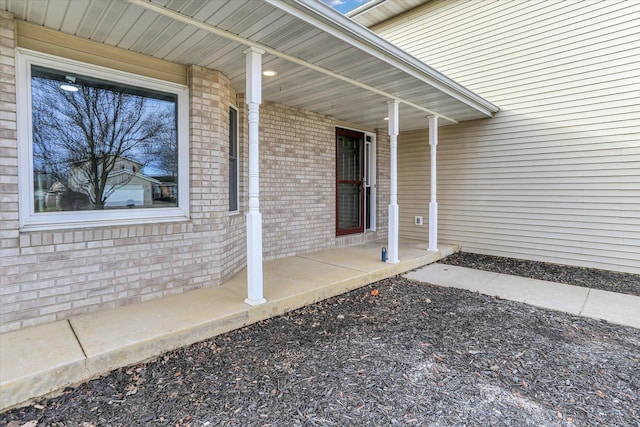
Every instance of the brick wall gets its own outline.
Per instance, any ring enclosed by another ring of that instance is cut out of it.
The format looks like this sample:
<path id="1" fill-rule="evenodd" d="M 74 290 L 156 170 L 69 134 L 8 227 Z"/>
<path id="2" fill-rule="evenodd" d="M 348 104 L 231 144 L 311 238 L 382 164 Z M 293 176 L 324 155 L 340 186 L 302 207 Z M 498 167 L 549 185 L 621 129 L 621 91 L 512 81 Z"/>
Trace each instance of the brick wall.
<path id="1" fill-rule="evenodd" d="M 2 235 L 0 332 L 66 318 L 99 310 L 130 304 L 221 283 L 223 270 L 222 248 L 228 233 L 233 231 L 228 221 L 244 222 L 228 216 L 228 104 L 235 101 L 229 87 L 228 79 L 218 72 L 198 67 L 190 68 L 191 198 L 192 221 L 180 223 L 25 232 L 18 232 L 17 197 L 17 164 L 12 20 L 4 15 L 0 21 L 2 25 L 2 159 Z M 242 268 L 237 261 L 227 268 L 226 275 L 230 275 Z"/>
<path id="2" fill-rule="evenodd" d="M 189 67 L 190 103 L 190 198 L 191 220 L 186 222 L 25 232 L 19 231 L 14 49 L 15 45 L 14 22 L 9 14 L 0 11 L 0 278 L 0 332 L 7 331 L 143 301 L 223 283 L 246 265 L 247 155 L 248 148 L 246 107 L 243 94 L 234 93 L 227 78 L 219 72 L 196 66 Z M 388 138 L 383 131 L 377 136 L 378 204 L 378 232 L 335 238 L 335 122 L 333 118 L 265 101 L 261 108 L 260 140 L 261 210 L 263 217 L 264 259 L 274 259 L 332 247 L 355 244 L 385 236 L 388 199 Z M 228 206 L 228 110 L 230 104 L 239 107 L 239 139 L 240 200 L 239 213 L 229 213 Z"/>
<path id="3" fill-rule="evenodd" d="M 390 139 L 387 130 L 378 129 L 376 133 L 377 147 L 376 159 L 377 179 L 377 195 L 378 199 L 377 212 L 377 230 L 380 237 L 386 237 L 388 232 L 388 210 L 390 198 Z"/>
<path id="4" fill-rule="evenodd" d="M 263 217 L 263 248 L 265 259 L 279 258 L 326 248 L 335 245 L 335 123 L 332 118 L 276 104 L 266 102 L 261 106 L 260 117 L 260 207 Z"/>
<path id="5" fill-rule="evenodd" d="M 201 285 L 219 284 L 222 278 L 222 247 L 226 237 L 226 218 L 228 214 L 228 134 L 228 105 L 232 102 L 228 79 L 221 73 L 198 66 L 191 66 L 189 70 L 190 94 L 190 169 L 191 177 L 190 186 L 191 220 L 195 240 L 188 247 L 197 263 L 189 267 L 202 271 L 194 281 Z"/>
<path id="6" fill-rule="evenodd" d="M 16 300 L 20 298 L 20 286 L 13 283 L 5 283 L 5 276 L 18 274 L 20 267 L 15 265 L 6 266 L 4 262 L 8 258 L 15 259 L 19 254 L 18 180 L 17 152 L 16 92 L 15 69 L 15 25 L 12 15 L 4 11 L 0 11 L 0 300 L 11 307 L 12 312 L 20 311 L 20 305 Z M 36 309 L 26 307 L 22 310 L 28 316 L 33 316 L 38 314 Z M 14 329 L 19 326 L 14 317 L 10 321 L 9 327 Z M 5 323 L 4 319 L 0 319 L 1 324 Z"/>
<path id="7" fill-rule="evenodd" d="M 328 248 L 347 246 L 366 242 L 386 236 L 389 194 L 389 140 L 386 131 L 378 132 L 377 159 L 378 179 L 377 232 L 335 237 L 335 118 L 265 101 L 260 108 L 260 208 L 263 218 L 263 252 L 265 259 L 274 259 L 306 253 Z M 248 128 L 244 94 L 238 94 L 236 106 L 239 110 L 240 136 L 240 214 L 229 216 L 223 257 L 225 261 L 224 271 L 236 272 L 246 264 L 246 226 L 247 172 Z M 223 274 L 225 280 L 231 274 Z"/>
<path id="8" fill-rule="evenodd" d="M 224 224 L 225 236 L 221 248 L 221 255 L 222 265 L 221 278 L 222 282 L 229 279 L 246 265 L 246 217 L 248 184 L 247 162 L 248 152 L 248 146 L 246 134 L 246 107 L 244 94 L 232 94 L 232 103 L 238 110 L 238 123 L 239 127 L 238 142 L 239 194 L 239 201 L 238 212 L 231 213 L 227 212 L 224 218 Z M 226 174 L 223 182 L 225 186 L 225 203 L 228 203 L 228 163 L 224 163 Z M 228 159 L 228 136 L 225 136 L 223 150 L 224 154 Z M 225 119 L 228 123 L 228 107 L 225 112 Z"/>

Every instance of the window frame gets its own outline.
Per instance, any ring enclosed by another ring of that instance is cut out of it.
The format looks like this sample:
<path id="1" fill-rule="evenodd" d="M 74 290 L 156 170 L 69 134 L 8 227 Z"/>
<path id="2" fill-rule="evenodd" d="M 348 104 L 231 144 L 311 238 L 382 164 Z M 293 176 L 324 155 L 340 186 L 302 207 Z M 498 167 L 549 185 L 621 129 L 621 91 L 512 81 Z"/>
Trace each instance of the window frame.
<path id="1" fill-rule="evenodd" d="M 239 109 L 233 105 L 229 105 L 229 118 L 231 118 L 231 111 L 235 111 L 235 131 L 233 134 L 229 128 L 229 212 L 232 214 L 240 212 L 240 163 L 239 140 Z M 235 210 L 232 205 L 231 192 L 232 179 L 231 172 L 231 145 L 232 143 L 231 139 L 232 135 L 235 135 L 235 141 L 232 141 L 235 145 L 235 155 L 236 166 L 235 181 L 235 192 L 236 196 L 235 201 Z"/>
<path id="2" fill-rule="evenodd" d="M 117 226 L 121 225 L 183 221 L 188 220 L 190 215 L 189 197 L 189 91 L 187 86 L 100 66 L 30 50 L 18 48 L 16 52 L 16 73 L 18 158 L 19 212 L 20 229 L 27 231 L 89 227 Z M 178 170 L 178 207 L 48 212 L 35 212 L 33 160 L 32 123 L 31 65 L 40 66 L 71 73 L 91 76 L 116 83 L 176 94 L 177 100 Z"/>

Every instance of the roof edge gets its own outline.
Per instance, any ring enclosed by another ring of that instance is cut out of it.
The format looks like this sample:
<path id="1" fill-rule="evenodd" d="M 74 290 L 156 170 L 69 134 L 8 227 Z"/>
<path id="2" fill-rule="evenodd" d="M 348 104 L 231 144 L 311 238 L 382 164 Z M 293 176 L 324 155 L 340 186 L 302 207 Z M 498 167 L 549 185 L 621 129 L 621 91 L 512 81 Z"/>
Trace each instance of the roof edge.
<path id="1" fill-rule="evenodd" d="M 352 19 L 362 14 L 364 14 L 387 2 L 388 0 L 369 0 L 356 8 L 344 14 L 351 19 Z"/>
<path id="2" fill-rule="evenodd" d="M 380 59 L 398 67 L 405 72 L 442 91 L 484 114 L 489 118 L 499 111 L 498 107 L 424 63 L 420 61 L 367 28 L 345 16 L 323 3 L 316 0 L 263 0 L 266 2 L 320 29 L 327 31 L 346 42 Z"/>

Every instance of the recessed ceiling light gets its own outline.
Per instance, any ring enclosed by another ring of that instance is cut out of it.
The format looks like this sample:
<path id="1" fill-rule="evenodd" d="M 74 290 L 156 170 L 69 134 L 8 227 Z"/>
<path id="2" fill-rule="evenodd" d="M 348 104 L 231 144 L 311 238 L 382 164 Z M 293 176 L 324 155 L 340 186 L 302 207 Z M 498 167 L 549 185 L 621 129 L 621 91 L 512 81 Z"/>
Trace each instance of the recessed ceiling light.
<path id="1" fill-rule="evenodd" d="M 262 74 L 267 77 L 272 77 L 278 74 L 277 73 L 277 72 L 273 70 L 264 70 Z"/>
<path id="2" fill-rule="evenodd" d="M 79 89 L 75 86 L 70 84 L 63 84 L 59 86 L 63 90 L 71 92 L 77 92 L 78 90 Z"/>
<path id="3" fill-rule="evenodd" d="M 384 120 L 387 121 L 389 120 L 389 117 L 384 117 Z"/>
<path id="4" fill-rule="evenodd" d="M 61 89 L 67 91 L 72 92 L 76 92 L 80 89 L 76 86 L 75 85 L 76 78 L 72 76 L 65 76 L 66 81 L 62 84 L 60 86 Z"/>

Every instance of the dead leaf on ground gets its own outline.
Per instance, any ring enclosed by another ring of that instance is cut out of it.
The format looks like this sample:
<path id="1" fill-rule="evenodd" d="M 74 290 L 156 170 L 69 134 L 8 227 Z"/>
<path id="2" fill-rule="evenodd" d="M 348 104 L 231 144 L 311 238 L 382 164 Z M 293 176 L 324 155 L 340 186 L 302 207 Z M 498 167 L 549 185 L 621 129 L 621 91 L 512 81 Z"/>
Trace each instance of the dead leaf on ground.
<path id="1" fill-rule="evenodd" d="M 138 392 L 138 388 L 136 386 L 132 385 L 126 387 L 126 394 L 124 395 L 128 396 L 136 394 Z"/>

